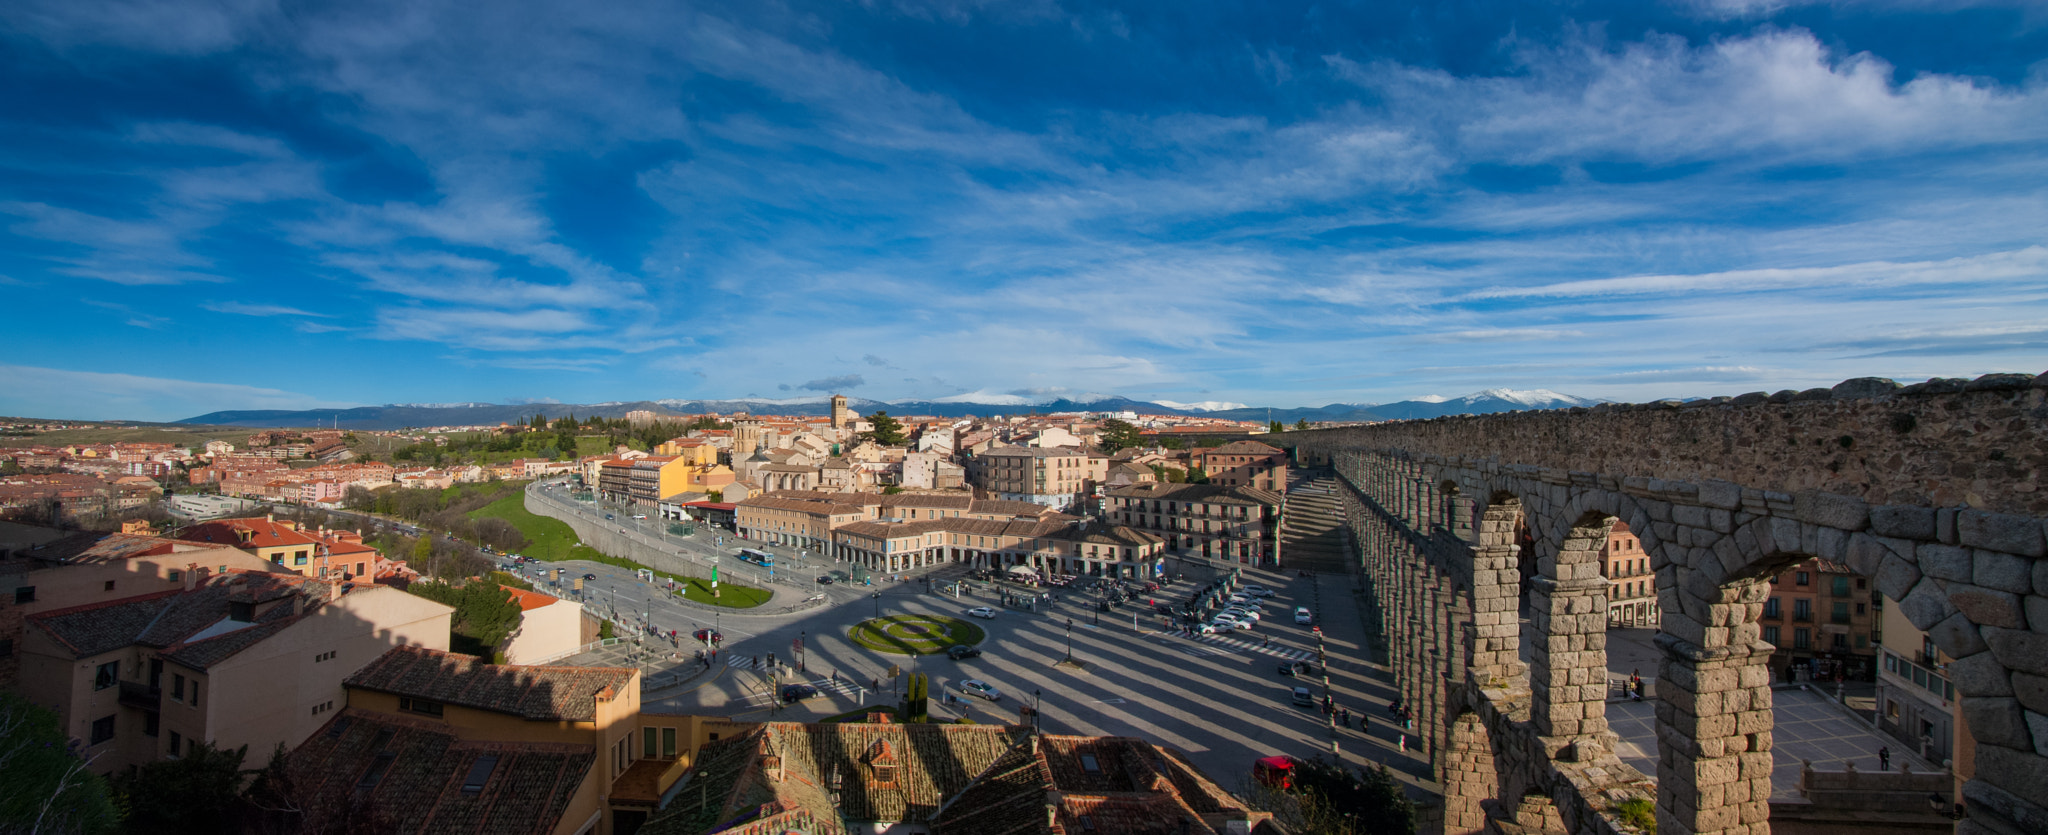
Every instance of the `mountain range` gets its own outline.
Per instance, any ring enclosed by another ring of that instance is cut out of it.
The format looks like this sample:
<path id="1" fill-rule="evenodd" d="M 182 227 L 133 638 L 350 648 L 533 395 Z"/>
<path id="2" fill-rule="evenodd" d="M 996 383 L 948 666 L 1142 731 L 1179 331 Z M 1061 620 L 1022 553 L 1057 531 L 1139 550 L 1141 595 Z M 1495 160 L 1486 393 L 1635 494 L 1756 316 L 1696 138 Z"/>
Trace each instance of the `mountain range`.
<path id="1" fill-rule="evenodd" d="M 1006 402 L 988 403 L 955 399 L 887 402 L 849 397 L 849 407 L 861 415 L 883 410 L 895 415 L 958 417 L 1029 413 L 1080 412 L 1133 412 L 1259 421 L 1360 422 L 1587 406 L 1606 401 L 1539 390 L 1490 389 L 1457 398 L 1431 396 L 1385 404 L 1331 404 L 1319 407 L 1266 408 L 1214 401 L 1200 403 L 1150 402 L 1097 394 L 1084 402 L 1061 398 L 1032 403 L 1012 394 L 999 397 Z M 347 429 L 379 430 L 456 425 L 486 425 L 527 421 L 536 413 L 550 419 L 571 415 L 622 418 L 629 412 L 645 410 L 669 415 L 750 413 L 818 416 L 830 414 L 829 397 L 769 399 L 619 401 L 591 404 L 530 403 L 526 404 L 453 403 L 392 404 L 333 410 L 299 410 L 219 411 L 178 421 L 182 424 L 224 425 L 257 428 L 331 426 Z"/>

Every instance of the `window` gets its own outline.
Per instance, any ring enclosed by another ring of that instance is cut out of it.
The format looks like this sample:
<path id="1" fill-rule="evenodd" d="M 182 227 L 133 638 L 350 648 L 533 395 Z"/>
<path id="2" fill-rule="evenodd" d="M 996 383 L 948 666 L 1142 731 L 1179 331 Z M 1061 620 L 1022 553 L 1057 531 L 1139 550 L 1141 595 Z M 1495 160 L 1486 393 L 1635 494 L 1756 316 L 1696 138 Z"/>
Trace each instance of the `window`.
<path id="1" fill-rule="evenodd" d="M 108 580 L 104 582 L 103 591 L 115 591 L 115 580 Z"/>
<path id="2" fill-rule="evenodd" d="M 156 737 L 160 734 L 160 713 L 149 711 L 145 711 L 144 716 L 145 726 L 143 732 L 145 736 Z"/>
<path id="3" fill-rule="evenodd" d="M 182 572 L 178 570 L 171 570 L 167 572 L 167 579 L 172 582 L 179 582 L 182 578 Z"/>
<path id="4" fill-rule="evenodd" d="M 1811 620 L 1812 615 L 1811 606 L 1812 600 L 1802 598 L 1794 601 L 1794 620 L 1799 621 L 1806 621 Z"/>
<path id="5" fill-rule="evenodd" d="M 184 702 L 185 682 L 185 677 L 181 674 L 174 674 L 171 696 L 173 701 L 180 702 Z"/>
<path id="6" fill-rule="evenodd" d="M 1849 595 L 1849 578 L 1845 576 L 1836 576 L 1831 579 L 1831 588 L 1833 596 L 1845 597 Z"/>
<path id="7" fill-rule="evenodd" d="M 1780 643 L 1780 627 L 1776 626 L 1765 626 L 1762 631 L 1764 640 L 1769 643 L 1776 644 Z"/>
<path id="8" fill-rule="evenodd" d="M 366 771 L 357 784 L 357 789 L 370 789 L 376 786 L 391 766 L 395 758 L 394 754 L 386 752 L 377 754 L 370 768 Z"/>
<path id="9" fill-rule="evenodd" d="M 1772 597 L 1766 600 L 1763 617 L 1767 618 L 1776 619 L 1781 617 L 1781 609 L 1780 598 Z"/>
<path id="10" fill-rule="evenodd" d="M 298 552 L 294 557 L 294 565 L 302 566 L 308 564 L 308 558 L 305 552 Z"/>
<path id="11" fill-rule="evenodd" d="M 89 745 L 99 745 L 112 739 L 114 735 L 115 718 L 112 714 L 95 720 L 91 724 Z"/>
<path id="12" fill-rule="evenodd" d="M 661 756 L 668 759 L 674 759 L 677 754 L 677 733 L 675 728 L 665 727 L 661 729 L 662 733 Z"/>
<path id="13" fill-rule="evenodd" d="M 0 639 L 0 659 L 9 658 L 14 654 L 14 642 L 10 637 L 5 639 Z"/>
<path id="14" fill-rule="evenodd" d="M 444 706 L 439 702 L 409 697 L 399 697 L 399 710 L 434 716 L 443 716 Z"/>
<path id="15" fill-rule="evenodd" d="M 1088 754 L 1083 754 L 1080 758 L 1080 762 L 1083 770 L 1092 773 L 1100 773 L 1101 769 L 1098 760 L 1094 755 Z"/>
<path id="16" fill-rule="evenodd" d="M 1796 572 L 1796 585 L 1801 586 L 1808 586 L 1810 581 L 1810 576 L 1809 572 L 1804 571 Z"/>
<path id="17" fill-rule="evenodd" d="M 1857 603 L 1855 606 L 1855 615 L 1860 616 L 1866 614 L 1867 608 L 1865 603 Z"/>
<path id="18" fill-rule="evenodd" d="M 17 587 L 15 591 L 15 601 L 16 605 L 30 603 L 36 600 L 34 586 Z"/>
<path id="19" fill-rule="evenodd" d="M 647 727 L 643 729 L 643 753 L 650 754 L 658 750 L 658 737 L 659 729 L 654 727 Z"/>
<path id="20" fill-rule="evenodd" d="M 1842 624 L 1850 623 L 1849 604 L 1846 602 L 1834 602 L 1831 608 L 1831 619 L 1833 623 Z"/>
<path id="21" fill-rule="evenodd" d="M 172 758 L 177 758 L 180 754 L 182 739 L 181 735 L 174 731 L 169 734 L 168 756 Z"/>
<path id="22" fill-rule="evenodd" d="M 1794 649 L 1808 649 L 1810 646 L 1810 630 L 1803 628 L 1797 628 L 1794 633 Z"/>
<path id="23" fill-rule="evenodd" d="M 95 691 L 111 688 L 119 682 L 119 661 L 115 660 L 98 665 L 95 672 L 94 687 Z"/>
<path id="24" fill-rule="evenodd" d="M 479 794 L 487 783 L 499 760 L 499 756 L 492 754 L 486 754 L 478 757 L 472 764 L 465 778 L 462 788 L 462 793 L 470 795 Z"/>
<path id="25" fill-rule="evenodd" d="M 328 660 L 332 660 L 336 655 L 336 651 L 329 651 L 327 652 L 318 654 L 315 658 L 315 663 L 319 663 Z"/>

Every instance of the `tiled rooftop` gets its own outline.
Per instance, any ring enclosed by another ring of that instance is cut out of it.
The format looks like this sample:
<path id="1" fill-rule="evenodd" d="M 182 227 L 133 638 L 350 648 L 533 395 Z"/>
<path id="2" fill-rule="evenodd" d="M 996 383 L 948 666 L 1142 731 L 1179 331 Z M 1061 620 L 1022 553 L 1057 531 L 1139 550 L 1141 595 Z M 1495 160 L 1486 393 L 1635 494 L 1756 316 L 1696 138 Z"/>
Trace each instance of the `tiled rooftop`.
<path id="1" fill-rule="evenodd" d="M 185 643 L 196 635 L 229 619 L 231 603 L 272 602 L 296 595 L 307 595 L 309 604 L 302 609 L 308 612 L 327 601 L 328 583 L 291 574 L 234 572 L 210 578 L 193 590 L 171 590 L 112 601 L 49 611 L 30 616 L 28 621 L 83 658 L 134 644 L 162 650 L 165 658 L 202 670 L 275 633 L 298 617 L 302 608 L 286 601 L 264 609 L 248 627 L 216 629 L 205 639 Z"/>
<path id="2" fill-rule="evenodd" d="M 639 674 L 633 668 L 492 665 L 477 657 L 402 645 L 389 650 L 345 680 L 347 686 L 427 699 L 539 720 L 593 721 L 595 717 L 595 698 L 600 691 L 623 692 Z"/>
<path id="3" fill-rule="evenodd" d="M 596 756 L 589 746 L 554 743 L 475 742 L 458 740 L 435 722 L 347 708 L 290 753 L 285 765 L 305 814 L 305 831 L 321 831 L 321 826 L 368 808 L 375 820 L 370 830 L 401 832 L 454 832 L 505 835 L 554 832 L 577 789 L 592 768 Z M 367 777 L 379 768 L 383 773 L 369 786 Z M 473 778 L 481 781 L 473 790 L 466 784 Z"/>

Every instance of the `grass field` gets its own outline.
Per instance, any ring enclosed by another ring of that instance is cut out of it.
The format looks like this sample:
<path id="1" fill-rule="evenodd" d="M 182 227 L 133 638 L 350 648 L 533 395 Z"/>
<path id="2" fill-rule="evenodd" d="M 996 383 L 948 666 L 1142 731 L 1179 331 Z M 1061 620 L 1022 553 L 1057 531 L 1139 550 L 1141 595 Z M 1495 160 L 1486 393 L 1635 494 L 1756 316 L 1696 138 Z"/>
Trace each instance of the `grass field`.
<path id="1" fill-rule="evenodd" d="M 154 425 L 130 427 L 102 427 L 54 431 L 26 436 L 0 436 L 0 447 L 59 446 L 74 444 L 100 444 L 120 442 L 149 443 L 170 443 L 180 445 L 201 445 L 210 440 L 224 440 L 242 447 L 257 430 L 241 427 L 199 426 L 177 427 Z"/>
<path id="2" fill-rule="evenodd" d="M 532 513 L 525 509 L 523 492 L 506 497 L 469 514 L 473 518 L 493 517 L 506 520 L 519 529 L 531 542 L 520 552 L 525 557 L 544 561 L 585 560 L 636 570 L 649 567 L 627 559 L 607 555 L 580 543 L 573 529 L 566 522 Z M 683 598 L 703 603 L 733 608 L 751 608 L 767 602 L 772 596 L 770 591 L 720 580 L 718 597 L 712 597 L 709 579 L 655 571 L 656 577 L 673 579 L 683 587 Z"/>
<path id="3" fill-rule="evenodd" d="M 987 636 L 980 627 L 957 618 L 931 615 L 894 615 L 862 621 L 848 630 L 849 639 L 864 647 L 887 653 L 917 655 L 941 653 L 953 645 L 971 645 L 981 642 Z"/>

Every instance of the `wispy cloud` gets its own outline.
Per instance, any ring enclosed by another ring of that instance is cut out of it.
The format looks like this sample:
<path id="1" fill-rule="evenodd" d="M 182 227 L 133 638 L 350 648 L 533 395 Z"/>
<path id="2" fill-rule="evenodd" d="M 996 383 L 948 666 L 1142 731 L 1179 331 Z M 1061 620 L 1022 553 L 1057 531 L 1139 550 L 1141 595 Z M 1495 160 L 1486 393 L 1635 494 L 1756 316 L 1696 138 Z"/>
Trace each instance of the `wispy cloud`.
<path id="1" fill-rule="evenodd" d="M 312 312 L 284 305 L 255 304 L 239 302 L 212 302 L 201 306 L 216 312 L 259 317 L 278 316 L 329 317 L 330 314 Z"/>

